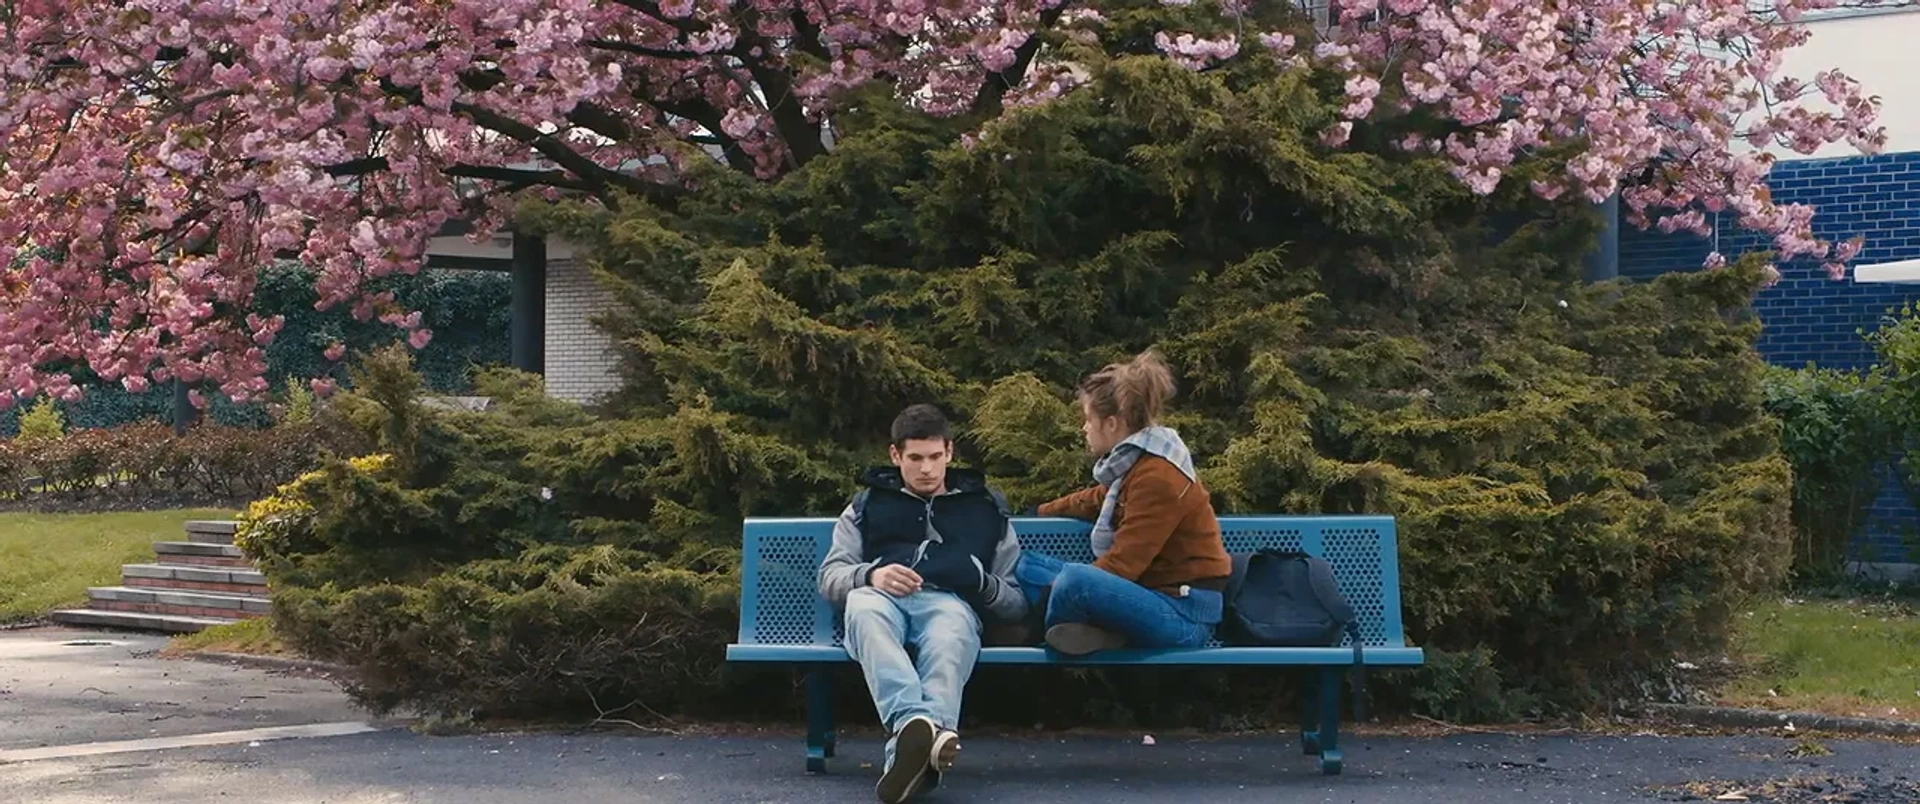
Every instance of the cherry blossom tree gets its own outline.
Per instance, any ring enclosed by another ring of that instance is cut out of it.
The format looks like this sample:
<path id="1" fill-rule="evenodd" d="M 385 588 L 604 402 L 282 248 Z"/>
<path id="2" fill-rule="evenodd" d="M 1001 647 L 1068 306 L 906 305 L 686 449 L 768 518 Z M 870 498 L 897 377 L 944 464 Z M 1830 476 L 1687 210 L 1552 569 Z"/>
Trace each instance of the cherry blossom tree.
<path id="1" fill-rule="evenodd" d="M 1800 17 L 1837 0 L 1391 0 L 1342 0 L 1320 26 L 1293 2 L 1240 0 L 660 0 L 14 0 L 0 9 L 0 236 L 16 253 L 0 276 L 0 408 L 36 395 L 77 396 L 68 372 L 82 366 L 135 392 L 174 378 L 246 401 L 264 393 L 264 352 L 281 323 L 246 313 L 260 264 L 293 257 L 318 267 L 322 306 L 350 305 L 356 315 L 392 322 L 419 348 L 432 334 L 369 281 L 422 266 L 427 240 L 451 220 L 471 220 L 476 238 L 496 230 L 521 193 L 576 194 L 607 204 L 674 204 L 702 159 L 772 181 L 829 150 L 836 109 L 876 84 L 930 113 L 987 121 L 1018 104 L 1041 103 L 1087 79 L 1086 53 L 1158 54 L 1198 71 L 1235 59 L 1275 58 L 1287 69 L 1329 70 L 1344 81 L 1344 117 L 1324 133 L 1327 148 L 1347 147 L 1357 125 L 1385 131 L 1409 119 L 1398 146 L 1441 156 L 1473 192 L 1493 192 L 1518 165 L 1546 154 L 1560 168 L 1529 185 L 1541 196 L 1621 197 L 1634 224 L 1704 233 L 1714 212 L 1772 237 L 1779 257 L 1823 259 L 1838 274 L 1860 246 L 1814 238 L 1809 207 L 1773 203 L 1764 186 L 1771 145 L 1804 153 L 1842 140 L 1871 153 L 1884 143 L 1875 101 L 1844 74 L 1779 75 L 1782 55 L 1807 39 Z M 1144 18 L 1156 28 L 1148 40 L 1135 36 Z"/>

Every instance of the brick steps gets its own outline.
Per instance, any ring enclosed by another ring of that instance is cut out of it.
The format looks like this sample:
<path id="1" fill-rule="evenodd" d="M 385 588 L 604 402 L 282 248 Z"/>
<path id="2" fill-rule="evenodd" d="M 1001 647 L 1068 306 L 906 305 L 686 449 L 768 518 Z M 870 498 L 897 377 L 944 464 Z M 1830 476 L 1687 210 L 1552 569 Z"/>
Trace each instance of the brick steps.
<path id="1" fill-rule="evenodd" d="M 178 633 L 196 632 L 208 627 L 266 615 L 272 609 L 265 578 L 234 544 L 235 523 L 227 521 L 192 521 L 185 524 L 185 541 L 156 541 L 154 563 L 129 564 L 122 567 L 122 585 L 90 588 L 88 608 L 55 611 L 52 620 L 68 624 Z"/>
<path id="2" fill-rule="evenodd" d="M 158 563 L 170 565 L 185 565 L 252 569 L 253 565 L 236 546 L 229 544 L 217 544 L 187 541 L 154 542 Z"/>
<path id="3" fill-rule="evenodd" d="M 96 587 L 89 590 L 92 607 L 104 610 L 184 615 L 198 617 L 238 619 L 264 615 L 270 612 L 270 601 L 264 597 L 219 594 L 206 592 L 124 587 Z"/>
<path id="4" fill-rule="evenodd" d="M 123 583 L 129 586 L 171 587 L 169 584 L 154 582 L 167 581 L 204 584 L 217 584 L 253 587 L 255 592 L 264 595 L 266 582 L 264 575 L 250 568 L 215 567 L 166 564 L 129 564 L 123 566 Z"/>
<path id="5" fill-rule="evenodd" d="M 234 543 L 234 538 L 237 528 L 237 522 L 227 521 L 193 520 L 184 524 L 189 541 L 202 543 L 230 545 Z"/>
<path id="6" fill-rule="evenodd" d="M 62 624 L 169 633 L 193 633 L 218 625 L 226 624 L 235 621 L 227 618 L 209 618 L 89 609 L 57 610 L 51 614 L 53 620 Z"/>
<path id="7" fill-rule="evenodd" d="M 199 556 L 245 558 L 242 552 L 236 545 L 189 541 L 161 541 L 153 543 L 154 549 L 164 562 L 167 556 Z"/>

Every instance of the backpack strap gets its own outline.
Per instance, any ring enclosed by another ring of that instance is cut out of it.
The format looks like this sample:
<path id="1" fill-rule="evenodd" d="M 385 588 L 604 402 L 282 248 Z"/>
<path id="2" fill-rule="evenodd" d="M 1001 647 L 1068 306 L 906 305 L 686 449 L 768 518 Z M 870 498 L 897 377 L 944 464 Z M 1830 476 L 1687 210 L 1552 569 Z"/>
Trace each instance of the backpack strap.
<path id="1" fill-rule="evenodd" d="M 1310 584 L 1319 602 L 1329 613 L 1343 622 L 1351 624 L 1357 621 L 1356 613 L 1339 589 L 1330 564 L 1323 559 L 1307 556 L 1309 568 L 1308 576 Z"/>
<path id="2" fill-rule="evenodd" d="M 1237 599 L 1244 586 L 1249 565 L 1253 554 L 1245 553 L 1230 554 L 1230 573 L 1224 597 L 1227 606 L 1231 607 Z"/>
<path id="3" fill-rule="evenodd" d="M 871 492 L 871 488 L 862 488 L 854 494 L 850 503 L 856 524 L 864 524 L 864 516 L 865 508 Z"/>

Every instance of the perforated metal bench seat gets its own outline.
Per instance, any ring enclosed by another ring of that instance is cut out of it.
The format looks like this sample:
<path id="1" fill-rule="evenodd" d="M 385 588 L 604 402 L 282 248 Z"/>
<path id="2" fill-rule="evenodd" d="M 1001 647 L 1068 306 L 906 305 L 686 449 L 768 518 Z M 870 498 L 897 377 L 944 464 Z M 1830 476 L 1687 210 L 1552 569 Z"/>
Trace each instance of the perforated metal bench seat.
<path id="1" fill-rule="evenodd" d="M 808 725 L 807 770 L 821 773 L 835 746 L 833 673 L 851 662 L 842 646 L 841 614 L 819 597 L 815 574 L 829 547 L 834 520 L 827 518 L 752 518 L 745 522 L 739 637 L 726 651 L 729 662 L 797 664 L 806 670 Z M 1423 649 L 1406 646 L 1401 615 L 1396 524 L 1390 516 L 1273 516 L 1243 515 L 1222 517 L 1223 536 L 1229 553 L 1274 549 L 1300 550 L 1324 558 L 1332 565 L 1340 588 L 1358 614 L 1365 666 L 1416 666 L 1424 663 Z M 981 650 L 981 665 L 1135 666 L 1269 666 L 1319 669 L 1309 675 L 1312 697 L 1300 732 L 1305 753 L 1320 756 L 1323 773 L 1338 774 L 1343 762 L 1337 739 L 1346 672 L 1354 663 L 1353 647 L 1289 648 L 1222 646 L 1217 640 L 1202 648 L 1175 650 L 1119 650 L 1072 658 L 1040 647 L 992 647 Z M 1014 520 L 1023 549 L 1077 562 L 1091 562 L 1087 521 L 1036 517 Z"/>
<path id="2" fill-rule="evenodd" d="M 1356 658 L 1351 648 L 1308 648 L 1218 647 L 1166 650 L 1115 650 L 1084 657 L 1068 657 L 1040 647 L 989 647 L 982 649 L 978 663 L 988 665 L 1049 665 L 1072 666 L 1105 665 L 1140 666 L 1351 666 Z M 814 663 L 852 662 L 844 648 L 826 646 L 732 645 L 727 651 L 727 660 L 741 662 Z M 1415 666 L 1424 663 L 1423 651 L 1418 648 L 1364 648 L 1365 666 Z"/>

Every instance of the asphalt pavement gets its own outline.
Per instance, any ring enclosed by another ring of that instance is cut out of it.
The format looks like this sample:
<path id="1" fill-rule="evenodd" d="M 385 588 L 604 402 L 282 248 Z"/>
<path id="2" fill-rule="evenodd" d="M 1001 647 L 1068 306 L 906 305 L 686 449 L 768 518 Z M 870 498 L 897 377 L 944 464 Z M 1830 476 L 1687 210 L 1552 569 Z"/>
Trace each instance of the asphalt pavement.
<path id="1" fill-rule="evenodd" d="M 1289 745 L 1271 739 L 1160 739 L 1150 747 L 1119 736 L 979 738 L 967 742 L 962 763 L 926 801 L 1043 804 L 1173 804 L 1181 802 L 1272 802 L 1540 804 L 1684 800 L 1685 793 L 1666 789 L 1698 781 L 1713 795 L 1761 786 L 1767 779 L 1850 777 L 1881 782 L 1881 794 L 1855 800 L 1888 804 L 1920 766 L 1920 747 L 1870 742 L 1825 742 L 1832 755 L 1794 759 L 1788 755 L 1797 742 L 1775 738 L 1532 737 L 1475 735 L 1432 739 L 1371 739 L 1355 744 L 1346 775 L 1325 778 Z M 578 804 L 818 804 L 872 801 L 879 744 L 862 740 L 845 744 L 837 766 L 822 776 L 804 773 L 794 735 L 668 736 L 534 734 L 434 737 L 398 730 L 355 735 L 0 765 L 0 800 L 54 804 L 253 802 L 257 804 L 517 804 L 539 802 Z"/>
<path id="2" fill-rule="evenodd" d="M 169 641 L 161 636 L 61 628 L 38 628 L 0 632 L 0 751 L 137 738 L 157 738 L 244 729 L 366 719 L 367 714 L 350 703 L 331 680 L 311 675 L 279 674 L 215 663 L 160 659 L 157 654 Z"/>
<path id="3" fill-rule="evenodd" d="M 400 724 L 370 721 L 324 679 L 156 657 L 156 641 L 124 636 L 28 632 L 0 635 L 0 804 L 191 804 L 244 801 L 250 804 L 835 804 L 872 801 L 881 744 L 868 728 L 845 737 L 827 775 L 806 774 L 797 729 L 705 729 L 678 735 L 593 731 L 427 736 Z M 960 766 L 924 801 L 1042 804 L 1163 804 L 1256 802 L 1540 804 L 1704 800 L 1736 791 L 1752 802 L 1850 801 L 1859 804 L 1909 804 L 1920 800 L 1920 746 L 1890 742 L 1767 735 L 1712 737 L 1469 734 L 1426 738 L 1365 736 L 1346 740 L 1346 774 L 1325 777 L 1288 735 L 1227 736 L 1121 733 L 1056 735 L 1025 733 L 967 734 Z M 77 641 L 120 641 L 115 645 L 68 645 Z M 1798 779 L 1798 786 L 1772 787 L 1767 782 Z M 112 651 L 88 660 L 88 649 Z"/>

